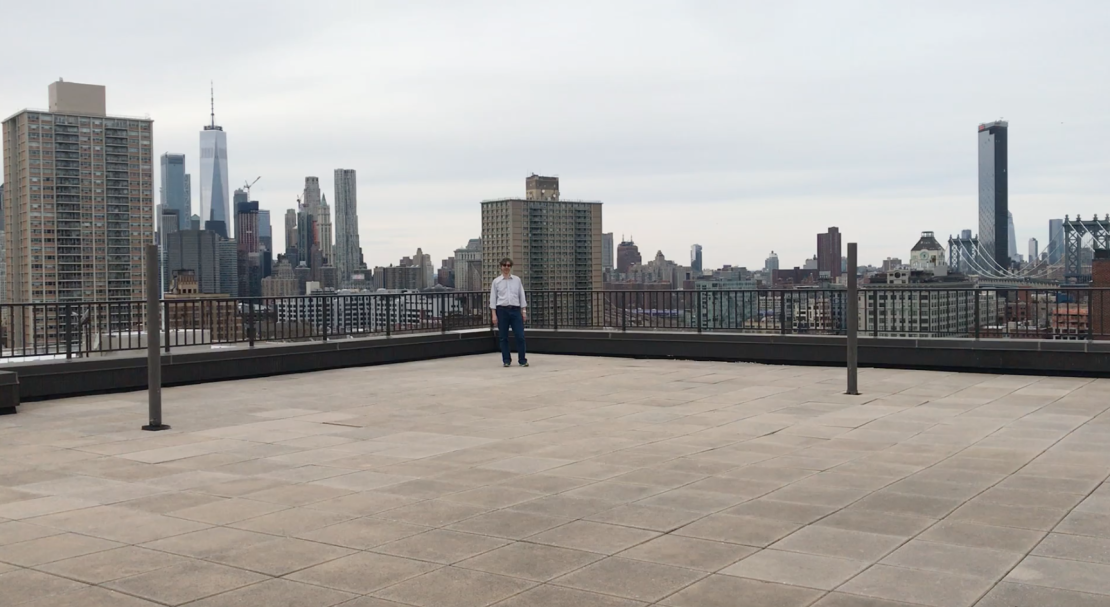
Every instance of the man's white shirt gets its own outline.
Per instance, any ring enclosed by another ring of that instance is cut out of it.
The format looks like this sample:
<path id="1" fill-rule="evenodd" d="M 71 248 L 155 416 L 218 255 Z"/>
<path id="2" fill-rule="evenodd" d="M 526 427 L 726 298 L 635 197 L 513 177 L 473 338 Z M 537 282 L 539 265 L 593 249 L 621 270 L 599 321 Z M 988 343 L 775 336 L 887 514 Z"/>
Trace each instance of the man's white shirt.
<path id="1" fill-rule="evenodd" d="M 508 277 L 499 276 L 494 279 L 491 286 L 490 301 L 490 308 L 495 309 L 499 306 L 514 306 L 522 308 L 527 308 L 524 288 L 521 280 L 513 274 Z"/>

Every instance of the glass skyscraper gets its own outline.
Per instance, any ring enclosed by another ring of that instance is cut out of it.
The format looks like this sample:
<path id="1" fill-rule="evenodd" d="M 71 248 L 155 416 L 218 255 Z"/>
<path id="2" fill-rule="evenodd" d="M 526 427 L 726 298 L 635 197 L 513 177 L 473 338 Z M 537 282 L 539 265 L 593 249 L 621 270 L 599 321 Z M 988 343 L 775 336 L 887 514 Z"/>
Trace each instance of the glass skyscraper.
<path id="1" fill-rule="evenodd" d="M 177 211 L 179 222 L 178 229 L 188 229 L 188 224 L 191 214 L 191 203 L 185 170 L 185 155 L 166 153 L 161 156 L 161 202 L 163 210 L 169 209 Z"/>
<path id="2" fill-rule="evenodd" d="M 1063 219 L 1051 219 L 1049 222 L 1049 241 L 1047 249 L 1048 257 L 1049 264 L 1057 264 L 1061 262 L 1063 258 L 1065 249 L 1063 223 Z"/>
<path id="3" fill-rule="evenodd" d="M 200 136 L 200 217 L 204 229 L 214 229 L 224 237 L 228 237 L 230 226 L 230 193 L 228 177 L 228 166 L 226 134 L 221 127 L 214 123 L 214 109 L 210 125 L 204 126 Z"/>
<path id="4" fill-rule="evenodd" d="M 979 229 L 978 236 L 981 252 L 986 262 L 985 268 L 1010 268 L 1007 155 L 1008 133 L 1008 123 L 1003 120 L 979 125 L 978 130 L 979 190 Z"/>

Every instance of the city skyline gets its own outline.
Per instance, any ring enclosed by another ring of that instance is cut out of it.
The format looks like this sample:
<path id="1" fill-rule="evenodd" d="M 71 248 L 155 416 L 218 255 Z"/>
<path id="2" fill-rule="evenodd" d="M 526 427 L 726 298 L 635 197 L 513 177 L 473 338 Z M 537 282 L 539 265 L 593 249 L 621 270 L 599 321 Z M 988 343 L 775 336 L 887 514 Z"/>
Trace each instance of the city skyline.
<path id="1" fill-rule="evenodd" d="M 745 10 L 738 7 L 677 8 L 628 19 L 626 6 L 602 6 L 591 23 L 583 23 L 584 5 L 504 13 L 484 24 L 464 3 L 433 14 L 407 36 L 363 43 L 341 33 L 347 29 L 386 33 L 418 15 L 404 7 L 379 12 L 363 7 L 299 40 L 275 42 L 265 28 L 292 28 L 304 20 L 305 12 L 279 7 L 258 18 L 264 28 L 181 55 L 155 48 L 137 63 L 123 60 L 122 50 L 102 49 L 100 57 L 77 56 L 63 49 L 44 49 L 34 66 L 16 65 L 0 94 L 5 113 L 35 105 L 43 82 L 55 77 L 104 84 L 119 113 L 149 115 L 158 123 L 154 154 L 184 153 L 187 173 L 198 176 L 197 126 L 209 123 L 209 80 L 220 90 L 220 123 L 232 134 L 229 188 L 263 174 L 251 197 L 279 217 L 293 204 L 306 175 L 328 175 L 338 166 L 360 171 L 360 235 L 368 267 L 390 262 L 419 244 L 439 260 L 479 232 L 478 201 L 516 192 L 520 177 L 533 172 L 568 176 L 565 196 L 606 200 L 605 232 L 636 234 L 642 248 L 680 260 L 694 241 L 705 246 L 705 267 L 729 264 L 757 267 L 772 248 L 780 254 L 784 268 L 800 265 L 813 253 L 812 234 L 838 224 L 847 242 L 860 242 L 860 259 L 874 264 L 889 256 L 904 256 L 904 244 L 925 229 L 944 236 L 975 225 L 975 152 L 968 138 L 970 125 L 1005 117 L 1016 128 L 1010 151 L 1009 206 L 1016 220 L 1016 240 L 1050 242 L 1047 221 L 1068 214 L 1105 214 L 1101 184 L 1110 156 L 1101 144 L 1110 131 L 1093 100 L 1104 97 L 1108 84 L 1089 75 L 1104 43 L 1096 34 L 1106 22 L 1107 8 L 1095 2 L 1046 10 L 1000 4 L 915 9 L 911 20 L 900 7 L 871 6 L 867 24 L 850 18 L 851 11 L 801 4 Z M 541 16 L 590 44 L 590 55 L 543 49 L 504 52 L 528 36 L 520 25 Z M 170 44 L 200 18 L 182 9 L 150 6 L 148 34 Z M 558 88 L 584 89 L 604 103 L 558 103 L 516 81 L 555 75 Z M 458 94 L 432 103 L 422 82 L 444 69 Z M 280 79 L 243 69 L 263 52 L 275 64 L 291 59 Z M 173 81 L 157 89 L 136 75 L 144 65 L 174 73 Z M 553 126 L 556 136 L 537 139 L 521 125 L 540 121 Z M 94 23 L 104 18 L 75 3 L 65 14 Z M 396 46 L 397 62 L 359 62 Z M 499 31 L 498 41 L 486 46 L 465 43 Z M 16 31 L 2 43 L 16 49 L 28 32 Z M 770 230 L 789 214 L 797 229 Z M 30 7 L 16 6 L 11 18 L 31 18 Z M 321 113 L 319 89 L 327 87 L 329 100 Z M 838 43 L 842 35 L 858 41 L 849 49 Z M 892 124 L 913 125 L 892 138 Z M 945 38 L 944 50 L 925 42 Z M 273 237 L 283 242 L 280 221 Z M 92 33 L 72 35 L 75 44 Z"/>

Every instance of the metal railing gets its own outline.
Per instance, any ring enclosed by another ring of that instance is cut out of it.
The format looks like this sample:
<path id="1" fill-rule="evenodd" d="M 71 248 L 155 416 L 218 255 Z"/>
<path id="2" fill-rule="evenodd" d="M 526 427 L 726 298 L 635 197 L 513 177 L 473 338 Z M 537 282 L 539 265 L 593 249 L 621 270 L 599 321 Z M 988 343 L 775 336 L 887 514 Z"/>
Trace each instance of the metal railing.
<path id="1" fill-rule="evenodd" d="M 206 295 L 171 295 L 160 301 L 161 347 L 168 352 L 176 348 L 274 342 L 318 341 L 490 328 L 487 292 L 449 292 L 326 294 L 296 297 L 228 298 Z M 528 327 L 553 330 L 662 331 L 720 332 L 780 335 L 846 335 L 848 306 L 846 289 L 785 289 L 664 291 L 654 290 L 545 291 L 529 292 Z M 1066 287 L 1048 289 L 861 287 L 858 296 L 858 334 L 868 337 L 1085 340 L 1110 340 L 1110 289 Z M 70 358 L 146 348 L 144 301 L 127 301 L 0 305 L 0 360 L 26 360 L 32 357 Z"/>

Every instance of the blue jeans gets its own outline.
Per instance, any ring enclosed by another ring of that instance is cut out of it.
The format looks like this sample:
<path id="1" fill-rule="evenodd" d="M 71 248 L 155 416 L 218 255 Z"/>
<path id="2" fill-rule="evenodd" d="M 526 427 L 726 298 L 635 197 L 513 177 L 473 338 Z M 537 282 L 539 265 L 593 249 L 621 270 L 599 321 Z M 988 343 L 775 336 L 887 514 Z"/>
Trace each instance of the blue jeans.
<path id="1" fill-rule="evenodd" d="M 499 338 L 503 361 L 506 365 L 512 361 L 508 338 L 508 333 L 511 326 L 517 346 L 519 364 L 527 363 L 526 352 L 526 346 L 524 334 L 524 322 L 520 307 L 499 306 L 496 310 Z"/>

